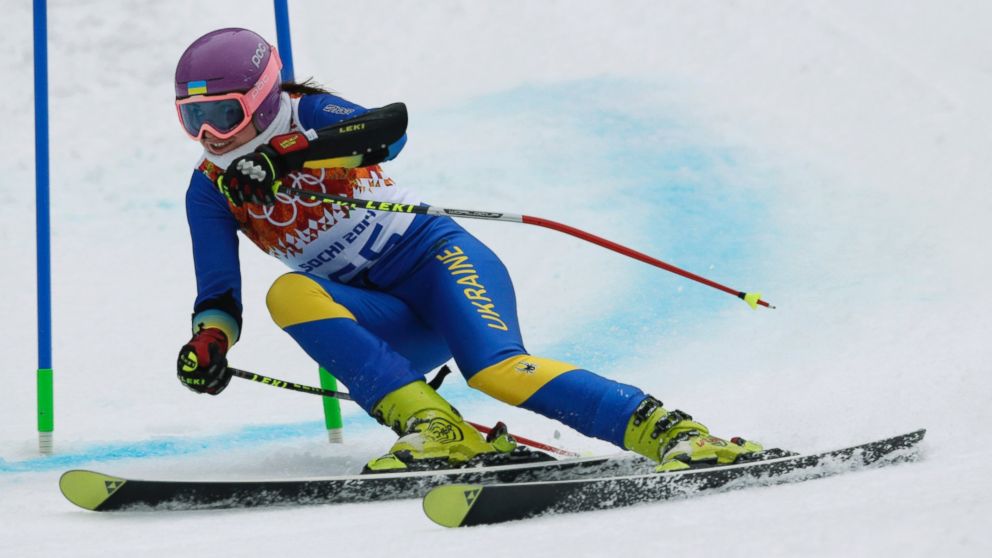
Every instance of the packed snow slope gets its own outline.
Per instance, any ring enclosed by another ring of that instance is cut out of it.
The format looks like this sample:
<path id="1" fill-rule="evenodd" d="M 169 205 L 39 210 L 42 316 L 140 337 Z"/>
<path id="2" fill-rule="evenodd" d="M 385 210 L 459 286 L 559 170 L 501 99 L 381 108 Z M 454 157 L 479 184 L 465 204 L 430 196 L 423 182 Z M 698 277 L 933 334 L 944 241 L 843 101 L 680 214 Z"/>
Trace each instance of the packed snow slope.
<path id="1" fill-rule="evenodd" d="M 189 42 L 214 27 L 246 26 L 276 40 L 270 1 L 49 2 L 56 417 L 56 455 L 39 457 L 34 432 L 36 340 L 30 2 L 3 0 L 0 123 L 0 243 L 4 248 L 0 304 L 4 383 L 0 404 L 0 555 L 270 556 L 279 554 L 504 556 L 524 552 L 545 556 L 658 555 L 973 556 L 988 548 L 992 504 L 992 455 L 984 433 L 992 418 L 992 298 L 989 294 L 992 124 L 992 42 L 987 38 L 992 6 L 981 1 L 681 2 L 385 2 L 292 2 L 296 70 L 369 107 L 404 100 L 411 111 L 408 147 L 387 171 L 437 205 L 532 214 L 586 229 L 739 289 L 761 291 L 778 309 L 753 311 L 732 297 L 558 233 L 509 223 L 464 223 L 503 256 L 515 279 L 525 337 L 531 352 L 567 360 L 641 387 L 725 435 L 740 435 L 796 450 L 826 449 L 923 427 L 929 428 L 922 462 L 813 482 L 605 512 L 458 531 L 443 530 L 422 517 L 419 501 L 313 508 L 101 516 L 76 509 L 59 495 L 56 479 L 65 469 L 83 467 L 134 477 L 219 479 L 329 475 L 350 472 L 389 446 L 392 435 L 353 408 L 346 408 L 346 445 L 326 444 L 319 399 L 235 380 L 221 397 L 195 396 L 174 380 L 175 353 L 187 338 L 194 285 L 182 198 L 198 150 L 176 124 L 171 84 L 175 61 Z M 266 316 L 263 294 L 282 268 L 244 242 L 245 330 L 231 363 L 300 382 L 316 383 L 316 368 Z M 487 400 L 453 377 L 443 390 L 466 415 L 482 423 L 505 419 L 516 432 L 590 453 L 614 450 L 540 417 Z"/>

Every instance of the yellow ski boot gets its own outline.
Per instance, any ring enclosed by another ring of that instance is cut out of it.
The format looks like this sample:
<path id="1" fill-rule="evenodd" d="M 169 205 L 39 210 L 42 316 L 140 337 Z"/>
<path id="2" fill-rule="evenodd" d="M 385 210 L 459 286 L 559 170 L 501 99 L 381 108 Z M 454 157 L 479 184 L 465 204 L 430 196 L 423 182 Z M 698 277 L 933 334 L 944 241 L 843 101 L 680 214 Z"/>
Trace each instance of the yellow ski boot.
<path id="1" fill-rule="evenodd" d="M 488 440 L 475 428 L 463 420 L 459 413 L 432 388 L 421 380 L 407 385 L 386 395 L 372 410 L 372 416 L 381 423 L 392 428 L 400 437 L 385 455 L 372 460 L 365 466 L 363 473 L 372 473 L 455 468 L 466 466 L 500 464 L 508 462 L 534 461 L 539 452 L 532 452 L 518 445 L 503 427 L 495 429 Z"/>
<path id="2" fill-rule="evenodd" d="M 759 459 L 764 449 L 760 444 L 738 438 L 726 440 L 711 435 L 705 426 L 693 420 L 691 416 L 679 410 L 669 411 L 663 408 L 662 403 L 649 395 L 634 412 L 627 426 L 624 441 L 625 447 L 659 463 L 655 470 L 665 472 L 733 464 L 738 462 Z"/>

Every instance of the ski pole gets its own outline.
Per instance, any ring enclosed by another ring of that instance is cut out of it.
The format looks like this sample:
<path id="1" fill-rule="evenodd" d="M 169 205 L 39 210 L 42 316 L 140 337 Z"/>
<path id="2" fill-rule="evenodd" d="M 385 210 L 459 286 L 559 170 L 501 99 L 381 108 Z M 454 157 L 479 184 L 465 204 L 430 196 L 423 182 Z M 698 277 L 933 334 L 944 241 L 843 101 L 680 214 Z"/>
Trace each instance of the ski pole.
<path id="1" fill-rule="evenodd" d="M 754 310 L 760 305 L 769 308 L 776 308 L 761 298 L 761 293 L 739 291 L 609 240 L 571 226 L 546 219 L 526 215 L 494 212 L 443 208 L 430 205 L 406 204 L 358 199 L 332 194 L 311 191 L 284 185 L 279 185 L 278 190 L 283 193 L 358 209 L 362 209 L 436 216 L 446 216 L 521 223 L 544 227 L 573 236 L 705 285 L 737 297 L 745 301 Z"/>
<path id="2" fill-rule="evenodd" d="M 229 366 L 227 369 L 233 376 L 276 387 L 299 392 L 306 393 L 348 401 L 355 401 L 347 392 L 327 390 L 314 386 L 300 384 L 290 382 Z M 578 457 L 579 454 L 516 435 L 511 435 L 514 439 L 525 445 L 569 457 Z M 451 370 L 445 365 L 429 383 L 432 388 L 436 388 L 440 386 L 442 380 Z M 492 428 L 466 420 L 466 422 L 484 434 L 490 434 Z"/>

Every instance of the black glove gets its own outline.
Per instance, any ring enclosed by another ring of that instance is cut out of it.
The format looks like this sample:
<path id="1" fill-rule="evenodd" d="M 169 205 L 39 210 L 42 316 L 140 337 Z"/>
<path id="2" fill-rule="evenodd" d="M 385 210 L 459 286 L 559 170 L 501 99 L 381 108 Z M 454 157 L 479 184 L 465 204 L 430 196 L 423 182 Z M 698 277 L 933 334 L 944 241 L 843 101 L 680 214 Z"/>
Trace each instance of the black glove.
<path id="1" fill-rule="evenodd" d="M 226 353 L 228 349 L 228 341 L 226 336 L 219 328 L 201 328 L 180 351 L 177 364 L 177 375 L 180 381 L 188 388 L 198 393 L 205 393 L 216 396 L 226 388 L 231 378 L 231 373 L 227 368 Z"/>
<path id="2" fill-rule="evenodd" d="M 279 184 L 279 179 L 288 171 L 282 157 L 268 143 L 257 148 L 253 153 L 239 157 L 230 164 L 224 173 L 218 178 L 217 183 L 221 191 L 235 206 L 240 207 L 247 201 L 255 204 L 270 205 L 275 203 L 275 194 Z"/>

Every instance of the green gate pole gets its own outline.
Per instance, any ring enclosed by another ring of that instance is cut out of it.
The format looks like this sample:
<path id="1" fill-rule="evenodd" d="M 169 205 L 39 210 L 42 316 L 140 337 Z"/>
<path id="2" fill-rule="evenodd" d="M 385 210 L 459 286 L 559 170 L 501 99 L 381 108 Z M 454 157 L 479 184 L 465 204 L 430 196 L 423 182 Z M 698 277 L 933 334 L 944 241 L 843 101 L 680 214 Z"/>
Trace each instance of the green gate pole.
<path id="1" fill-rule="evenodd" d="M 287 0 L 273 0 L 274 7 L 278 49 L 283 65 L 281 76 L 284 81 L 290 81 L 295 80 L 289 16 Z M 343 423 L 341 415 L 339 400 L 333 398 L 323 397 L 323 404 L 325 419 L 329 442 L 334 443 L 343 443 Z M 319 370 L 320 385 L 324 390 L 337 391 L 337 380 L 327 371 L 322 366 Z"/>
<path id="2" fill-rule="evenodd" d="M 328 441 L 331 443 L 343 443 L 343 422 L 340 409 L 340 400 L 335 398 L 327 397 L 323 397 L 323 404 L 325 419 L 325 423 L 328 435 Z M 323 389 L 333 391 L 337 391 L 337 380 L 325 369 L 321 366 L 319 370 L 320 384 Z"/>

